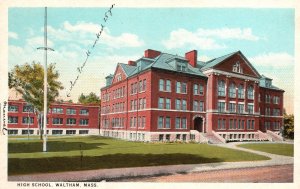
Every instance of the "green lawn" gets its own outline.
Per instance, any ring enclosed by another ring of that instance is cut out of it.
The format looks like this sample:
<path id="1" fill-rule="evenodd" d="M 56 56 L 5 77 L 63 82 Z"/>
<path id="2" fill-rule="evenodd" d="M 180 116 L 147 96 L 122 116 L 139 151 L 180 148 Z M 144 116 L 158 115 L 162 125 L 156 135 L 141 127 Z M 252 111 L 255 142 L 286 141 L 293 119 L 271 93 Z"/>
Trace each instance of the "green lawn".
<path id="1" fill-rule="evenodd" d="M 250 161 L 259 160 L 266 160 L 270 158 L 251 153 L 225 148 L 204 144 L 180 143 L 149 143 L 131 142 L 101 137 L 91 136 L 87 137 L 69 137 L 59 138 L 51 137 L 48 141 L 48 152 L 42 153 L 42 141 L 35 139 L 28 140 L 24 139 L 9 139 L 8 148 L 8 175 L 35 173 L 80 170 L 84 170 L 104 168 L 113 168 L 128 167 L 147 166 L 185 164 L 195 164 L 217 162 Z"/>
<path id="2" fill-rule="evenodd" d="M 269 143 L 261 144 L 263 143 L 259 143 L 257 144 L 242 144 L 238 145 L 238 146 L 249 149 L 265 152 L 273 154 L 283 155 L 288 156 L 293 156 L 294 154 L 294 145 L 292 144 L 274 143 Z"/>

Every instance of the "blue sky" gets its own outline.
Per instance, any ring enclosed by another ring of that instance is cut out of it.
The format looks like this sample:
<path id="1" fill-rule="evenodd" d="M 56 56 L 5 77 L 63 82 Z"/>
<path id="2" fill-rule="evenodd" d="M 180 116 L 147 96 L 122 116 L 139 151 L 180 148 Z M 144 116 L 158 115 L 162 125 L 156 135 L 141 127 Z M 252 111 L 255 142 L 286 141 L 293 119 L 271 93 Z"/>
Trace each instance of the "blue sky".
<path id="1" fill-rule="evenodd" d="M 85 68 L 71 94 L 71 98 L 76 101 L 81 92 L 86 93 L 92 92 L 100 93 L 100 88 L 104 86 L 104 76 L 113 72 L 118 61 L 125 63 L 129 60 L 134 60 L 142 56 L 145 49 L 149 48 L 180 55 L 194 49 L 198 50 L 198 59 L 204 61 L 239 50 L 247 57 L 260 73 L 272 78 L 275 85 L 285 90 L 285 105 L 290 113 L 293 107 L 294 65 L 294 9 L 250 9 L 240 8 L 234 9 L 192 8 L 124 8 L 113 7 L 112 14 L 105 26 L 105 31 L 90 56 Z M 100 24 L 104 24 L 103 17 L 108 8 L 48 8 L 48 45 L 56 50 L 49 53 L 49 62 L 55 62 L 61 75 L 61 80 L 67 90 L 70 86 L 69 81 L 74 80 L 77 75 L 76 68 L 82 64 L 86 57 L 85 52 L 92 47 L 96 34 L 100 29 Z M 9 70 L 15 65 L 33 61 L 43 61 L 43 52 L 35 50 L 36 48 L 43 45 L 43 8 L 9 8 Z M 66 89 L 61 93 L 61 98 L 66 98 Z"/>

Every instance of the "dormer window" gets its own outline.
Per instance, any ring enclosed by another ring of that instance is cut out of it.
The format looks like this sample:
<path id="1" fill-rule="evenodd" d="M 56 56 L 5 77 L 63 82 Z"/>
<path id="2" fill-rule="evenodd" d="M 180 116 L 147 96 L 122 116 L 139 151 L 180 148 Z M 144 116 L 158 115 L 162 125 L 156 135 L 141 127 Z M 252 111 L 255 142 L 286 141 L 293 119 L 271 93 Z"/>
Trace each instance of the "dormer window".
<path id="1" fill-rule="evenodd" d="M 272 83 L 271 80 L 266 79 L 266 87 L 271 87 Z"/>
<path id="2" fill-rule="evenodd" d="M 239 62 L 236 62 L 233 66 L 232 71 L 235 72 L 239 73 L 243 73 L 243 70 Z"/>
<path id="3" fill-rule="evenodd" d="M 180 71 L 185 72 L 186 70 L 187 65 L 186 64 L 185 62 L 178 62 L 176 63 L 177 69 L 177 71 Z"/>

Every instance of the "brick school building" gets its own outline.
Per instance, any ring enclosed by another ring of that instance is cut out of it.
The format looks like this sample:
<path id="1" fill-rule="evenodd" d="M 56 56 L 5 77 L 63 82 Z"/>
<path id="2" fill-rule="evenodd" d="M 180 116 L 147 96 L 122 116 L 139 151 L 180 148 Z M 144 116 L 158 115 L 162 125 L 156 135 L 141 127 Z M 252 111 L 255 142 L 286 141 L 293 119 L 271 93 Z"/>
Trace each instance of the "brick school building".
<path id="1" fill-rule="evenodd" d="M 50 106 L 47 118 L 47 134 L 52 135 L 99 135 L 99 129 L 100 125 L 99 121 L 100 113 L 100 105 L 87 105 L 72 103 L 68 103 L 64 102 L 62 103 L 52 103 Z M 23 100 L 8 100 L 8 135 L 28 135 L 28 131 L 30 135 L 39 135 L 39 129 L 38 122 L 42 120 L 34 113 L 32 106 L 28 104 Z"/>
<path id="2" fill-rule="evenodd" d="M 128 140 L 147 141 L 178 141 L 217 142 L 265 140 L 281 140 L 280 130 L 283 125 L 283 90 L 273 85 L 272 79 L 260 74 L 240 51 L 235 52 L 204 62 L 197 60 L 198 54 L 196 50 L 188 52 L 181 56 L 148 49 L 140 59 L 126 63 L 118 63 L 114 73 L 106 77 L 106 86 L 101 89 L 101 122 L 100 135 Z"/>

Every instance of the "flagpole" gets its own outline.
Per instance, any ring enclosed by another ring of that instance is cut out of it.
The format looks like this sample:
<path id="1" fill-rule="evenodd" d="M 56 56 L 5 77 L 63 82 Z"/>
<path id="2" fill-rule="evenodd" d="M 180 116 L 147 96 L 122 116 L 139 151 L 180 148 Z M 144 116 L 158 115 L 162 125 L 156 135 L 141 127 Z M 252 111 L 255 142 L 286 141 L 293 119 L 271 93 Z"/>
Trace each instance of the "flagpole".
<path id="1" fill-rule="evenodd" d="M 45 7 L 44 22 L 44 47 L 40 47 L 36 49 L 40 50 L 44 50 L 44 102 L 43 121 L 43 131 L 44 129 L 43 136 L 43 152 L 47 152 L 47 112 L 48 114 L 47 101 L 48 86 L 47 77 L 47 50 L 55 51 L 51 48 L 47 47 L 47 7 Z"/>
<path id="2" fill-rule="evenodd" d="M 44 125 L 44 129 L 43 146 L 43 152 L 47 152 L 47 112 L 48 114 L 47 107 L 47 94 L 48 90 L 47 83 L 47 7 L 45 7 L 44 24 L 44 43 L 45 47 L 44 56 L 44 114 L 43 118 L 44 117 L 43 121 Z"/>

